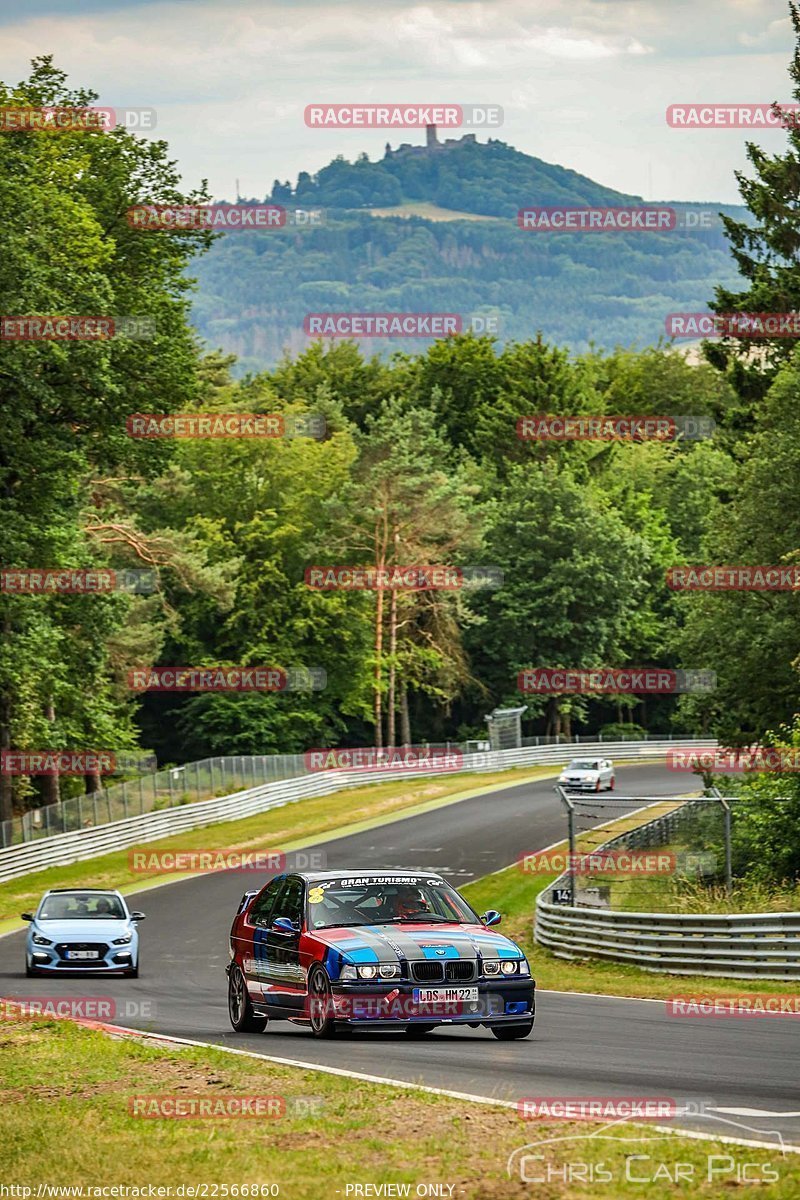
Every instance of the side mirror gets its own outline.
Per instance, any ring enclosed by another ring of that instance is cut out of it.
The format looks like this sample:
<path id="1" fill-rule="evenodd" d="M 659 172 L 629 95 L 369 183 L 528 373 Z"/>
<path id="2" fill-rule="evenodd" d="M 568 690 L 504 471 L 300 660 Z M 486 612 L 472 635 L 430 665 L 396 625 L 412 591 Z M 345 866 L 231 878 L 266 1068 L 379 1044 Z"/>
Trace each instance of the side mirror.
<path id="1" fill-rule="evenodd" d="M 494 926 L 500 923 L 502 919 L 501 914 L 495 910 L 489 910 L 481 916 L 480 919 L 483 924 L 488 927 Z"/>
<path id="2" fill-rule="evenodd" d="M 21 913 L 21 920 L 28 922 L 32 922 L 34 918 L 32 913 Z"/>
<path id="3" fill-rule="evenodd" d="M 292 920 L 286 917 L 277 917 L 272 922 L 271 928 L 272 932 L 284 935 L 290 935 L 295 934 L 299 931 Z"/>
<path id="4" fill-rule="evenodd" d="M 136 921 L 141 921 L 146 919 L 146 915 L 142 912 L 136 911 L 130 914 L 131 920 Z"/>

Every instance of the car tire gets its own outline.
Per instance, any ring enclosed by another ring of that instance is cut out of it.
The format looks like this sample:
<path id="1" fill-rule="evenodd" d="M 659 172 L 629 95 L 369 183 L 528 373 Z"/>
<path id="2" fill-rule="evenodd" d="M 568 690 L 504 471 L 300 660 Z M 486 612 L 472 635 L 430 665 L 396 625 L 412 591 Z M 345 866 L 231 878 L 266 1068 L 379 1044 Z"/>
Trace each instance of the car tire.
<path id="1" fill-rule="evenodd" d="M 31 978 L 36 977 L 38 973 L 33 967 L 28 964 L 26 959 L 25 972 L 26 978 Z"/>
<path id="2" fill-rule="evenodd" d="M 495 1038 L 502 1041 L 509 1040 L 518 1040 L 526 1037 L 531 1033 L 534 1024 L 533 1020 L 523 1023 L 506 1025 L 492 1026 L 491 1031 Z"/>
<path id="3" fill-rule="evenodd" d="M 139 978 L 139 964 L 138 959 L 136 965 L 125 972 L 125 975 L 130 978 Z"/>
<path id="4" fill-rule="evenodd" d="M 599 775 L 594 789 L 596 793 L 599 793 L 601 789 L 600 780 Z"/>
<path id="5" fill-rule="evenodd" d="M 615 787 L 615 778 L 612 776 L 609 782 L 608 789 L 609 791 L 613 791 Z"/>
<path id="6" fill-rule="evenodd" d="M 228 1008 L 229 1018 L 232 1028 L 237 1032 L 255 1033 L 263 1031 L 267 1024 L 267 1017 L 258 1017 L 254 1013 L 243 974 L 238 964 L 233 963 L 228 976 Z"/>
<path id="7" fill-rule="evenodd" d="M 433 1031 L 436 1027 L 435 1025 L 427 1024 L 412 1024 L 405 1026 L 405 1034 L 411 1038 L 420 1037 L 428 1034 Z"/>
<path id="8" fill-rule="evenodd" d="M 308 992 L 309 1018 L 312 1034 L 318 1038 L 329 1038 L 335 1035 L 336 1027 L 332 1014 L 333 1004 L 332 990 L 328 976 L 324 969 L 317 964 L 311 970 L 308 977 Z"/>

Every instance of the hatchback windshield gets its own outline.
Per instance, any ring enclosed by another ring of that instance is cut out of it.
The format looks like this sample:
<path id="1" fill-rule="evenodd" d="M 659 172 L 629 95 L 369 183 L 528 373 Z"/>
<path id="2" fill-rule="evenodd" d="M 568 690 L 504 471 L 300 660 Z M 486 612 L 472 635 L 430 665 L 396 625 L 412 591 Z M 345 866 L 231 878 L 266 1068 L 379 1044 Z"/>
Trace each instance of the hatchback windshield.
<path id="1" fill-rule="evenodd" d="M 348 925 L 365 925 L 411 921 L 477 923 L 478 918 L 456 891 L 442 881 L 404 879 L 382 882 L 378 879 L 353 881 L 335 878 L 310 883 L 308 895 L 308 925 L 315 929 Z"/>
<path id="2" fill-rule="evenodd" d="M 118 897 L 112 894 L 72 892 L 68 893 L 53 894 L 47 897 L 39 914 L 39 919 L 50 920 L 114 919 L 125 919 L 125 911 Z"/>

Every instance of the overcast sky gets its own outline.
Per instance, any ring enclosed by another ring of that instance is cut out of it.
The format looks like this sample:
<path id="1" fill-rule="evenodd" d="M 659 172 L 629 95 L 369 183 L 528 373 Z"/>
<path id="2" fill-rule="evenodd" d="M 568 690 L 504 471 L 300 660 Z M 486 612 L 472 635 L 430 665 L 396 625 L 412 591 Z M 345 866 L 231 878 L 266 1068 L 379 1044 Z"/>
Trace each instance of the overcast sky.
<path id="1" fill-rule="evenodd" d="M 9 83 L 23 79 L 32 56 L 50 52 L 75 83 L 99 91 L 101 104 L 153 106 L 158 111 L 158 136 L 166 138 L 189 187 L 207 176 L 214 196 L 232 198 L 238 177 L 243 195 L 264 196 L 275 177 L 295 179 L 299 170 L 315 171 L 337 154 L 380 156 L 386 141 L 422 141 L 420 131 L 316 130 L 304 126 L 304 106 L 314 102 L 391 101 L 501 104 L 505 125 L 495 134 L 521 150 L 577 170 L 606 185 L 650 199 L 737 201 L 733 171 L 746 165 L 743 130 L 676 130 L 666 126 L 665 107 L 678 101 L 762 102 L 791 100 L 787 67 L 793 44 L 785 0 L 433 0 L 420 4 L 396 0 L 25 0 L 0 0 L 0 77 Z M 779 131 L 756 139 L 773 152 L 785 143 Z"/>

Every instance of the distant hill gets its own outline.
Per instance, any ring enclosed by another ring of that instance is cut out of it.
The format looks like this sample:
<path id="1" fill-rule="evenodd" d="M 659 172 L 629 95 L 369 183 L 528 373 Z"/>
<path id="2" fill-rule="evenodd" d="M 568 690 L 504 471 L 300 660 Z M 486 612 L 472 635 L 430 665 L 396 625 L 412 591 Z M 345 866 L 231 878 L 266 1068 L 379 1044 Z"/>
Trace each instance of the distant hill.
<path id="1" fill-rule="evenodd" d="M 313 177 L 301 172 L 294 190 L 289 183 L 274 183 L 271 199 L 279 203 L 320 206 L 344 209 L 392 206 L 415 200 L 428 201 L 442 208 L 502 218 L 514 217 L 518 209 L 526 204 L 609 206 L 642 202 L 641 197 L 627 195 L 601 185 L 576 172 L 522 153 L 498 139 L 479 144 L 471 134 L 458 139 L 446 139 L 432 147 L 409 145 L 387 151 L 381 161 L 371 162 L 365 154 L 351 164 L 340 155 Z"/>
<path id="2" fill-rule="evenodd" d="M 310 344 L 302 323 L 313 312 L 454 312 L 497 323 L 499 341 L 530 339 L 540 331 L 548 340 L 581 351 L 591 343 L 605 347 L 653 344 L 665 335 L 665 316 L 672 311 L 706 311 L 715 283 L 736 286 L 737 274 L 716 215 L 722 206 L 704 205 L 713 220 L 713 228 L 664 232 L 564 233 L 522 231 L 515 216 L 523 206 L 585 205 L 610 207 L 643 204 L 641 198 L 613 191 L 573 171 L 518 152 L 503 142 L 462 139 L 434 150 L 417 146 L 392 150 L 376 163 L 363 156 L 352 164 L 339 157 L 314 176 L 301 172 L 295 187 L 276 181 L 269 199 L 286 206 L 324 207 L 327 221 L 318 228 L 227 234 L 192 265 L 200 285 L 192 313 L 199 332 L 210 346 L 238 354 L 241 371 L 271 367 L 285 351 L 296 354 Z M 423 340 L 369 339 L 362 342 L 365 353 L 424 350 Z M 727 205 L 724 210 L 741 218 L 745 209 Z M 675 204 L 681 212 L 699 206 Z"/>

